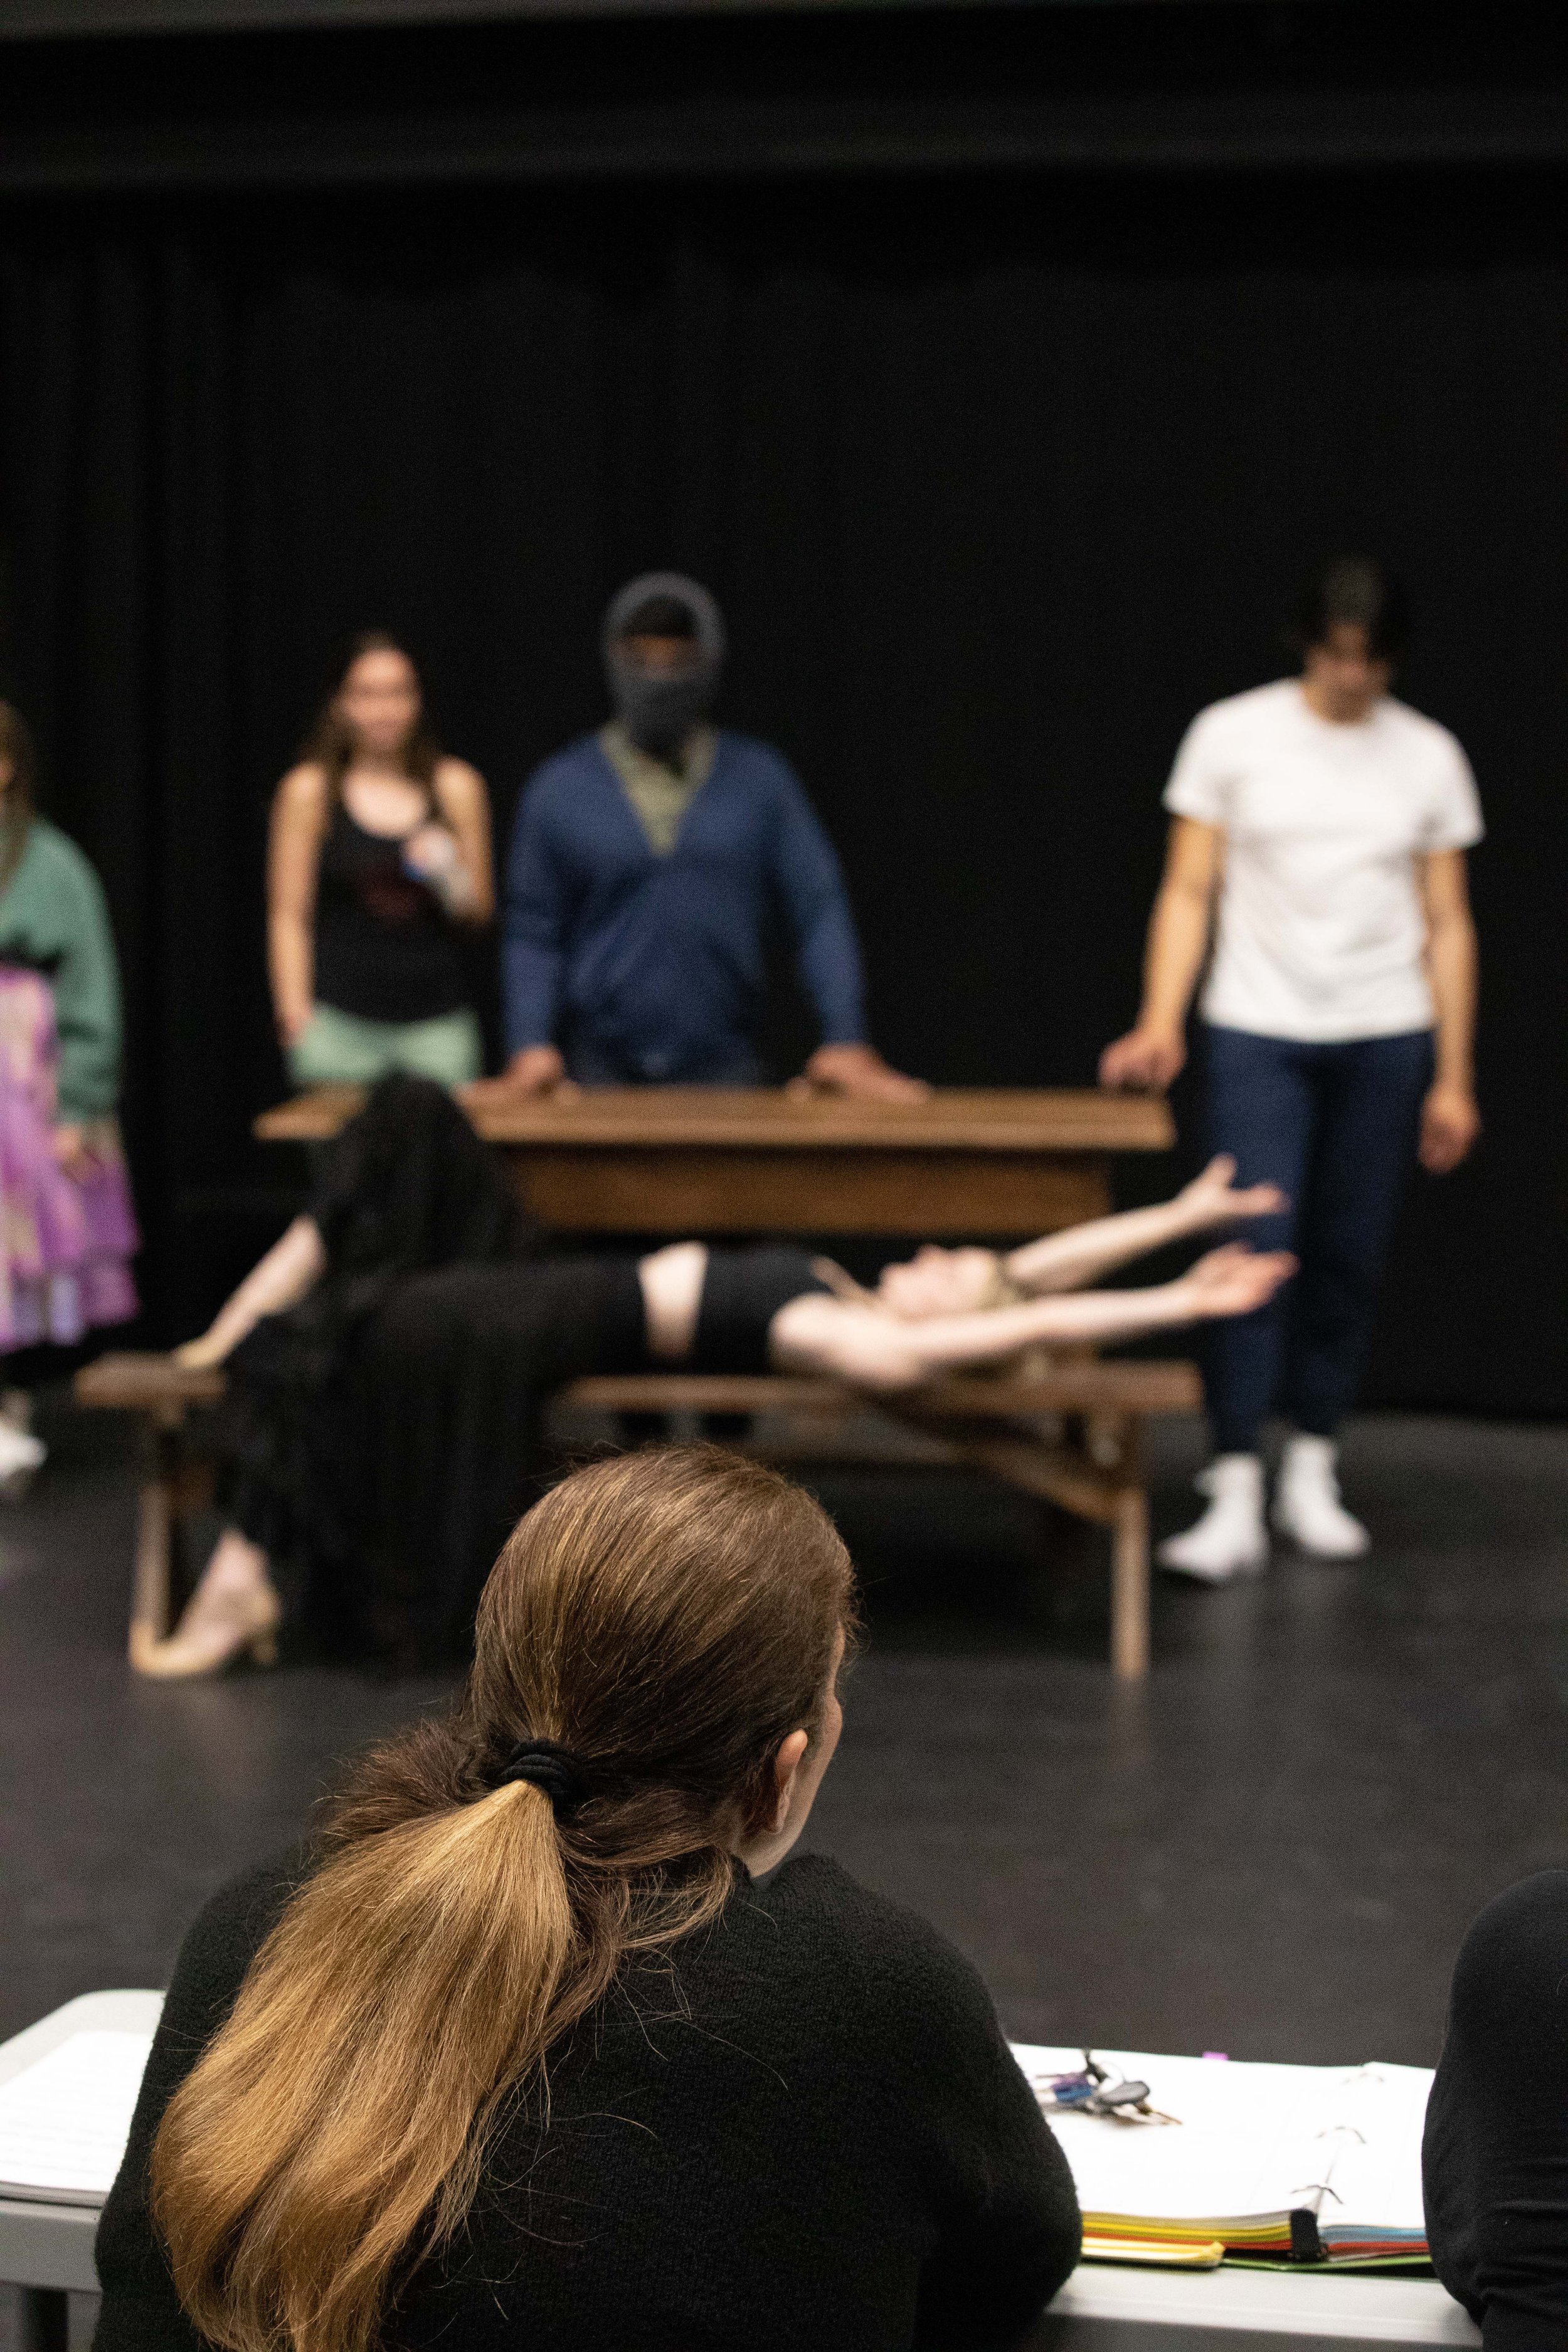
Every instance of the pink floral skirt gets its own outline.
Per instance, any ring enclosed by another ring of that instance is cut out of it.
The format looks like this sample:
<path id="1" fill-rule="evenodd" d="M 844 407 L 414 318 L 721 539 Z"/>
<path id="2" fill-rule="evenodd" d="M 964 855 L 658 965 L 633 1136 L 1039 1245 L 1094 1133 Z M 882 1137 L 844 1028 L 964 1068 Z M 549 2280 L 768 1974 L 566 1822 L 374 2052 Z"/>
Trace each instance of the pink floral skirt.
<path id="1" fill-rule="evenodd" d="M 80 1177 L 64 1172 L 54 1154 L 58 1047 L 52 992 L 39 973 L 0 963 L 0 1354 L 46 1340 L 70 1345 L 92 1328 L 130 1320 L 140 1309 L 129 1264 L 140 1244 L 117 1122 L 111 1116 L 83 1122 L 89 1165 Z"/>

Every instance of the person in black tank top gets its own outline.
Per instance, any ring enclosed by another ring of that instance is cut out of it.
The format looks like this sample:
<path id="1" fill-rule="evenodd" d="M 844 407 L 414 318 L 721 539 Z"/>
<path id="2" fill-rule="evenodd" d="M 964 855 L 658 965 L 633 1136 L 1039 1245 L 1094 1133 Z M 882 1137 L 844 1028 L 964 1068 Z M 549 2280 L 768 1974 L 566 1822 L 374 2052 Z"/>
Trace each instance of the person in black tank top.
<path id="1" fill-rule="evenodd" d="M 479 1076 L 483 1052 L 465 973 L 462 930 L 489 921 L 492 901 L 488 800 L 483 781 L 467 763 L 443 757 L 424 721 L 418 674 L 402 647 L 377 632 L 356 638 L 298 765 L 283 781 L 274 803 L 269 874 L 269 961 L 278 1026 L 291 1076 L 301 1085 L 342 1080 L 370 1084 L 400 1071 L 454 1085 Z"/>
<path id="2" fill-rule="evenodd" d="M 396 1024 L 426 1021 L 461 1011 L 467 1001 L 466 982 L 455 925 L 430 883 L 406 870 L 404 838 L 371 833 L 356 822 L 340 797 L 321 851 L 315 929 L 315 1001 L 371 1022 Z M 433 807 L 419 827 L 438 821 Z"/>

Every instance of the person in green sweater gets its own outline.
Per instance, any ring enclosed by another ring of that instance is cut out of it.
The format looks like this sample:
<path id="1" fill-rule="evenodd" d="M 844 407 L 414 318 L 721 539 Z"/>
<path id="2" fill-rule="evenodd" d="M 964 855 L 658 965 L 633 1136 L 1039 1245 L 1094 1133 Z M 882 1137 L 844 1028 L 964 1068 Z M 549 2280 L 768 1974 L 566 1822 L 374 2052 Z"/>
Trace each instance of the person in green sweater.
<path id="1" fill-rule="evenodd" d="M 73 1344 L 92 1328 L 130 1320 L 140 1309 L 128 1262 L 140 1245 L 117 1122 L 121 1033 L 117 961 L 102 887 L 90 864 L 72 840 L 36 814 L 37 765 L 30 732 L 16 709 L 0 702 L 0 1356 L 47 1342 Z M 45 1456 L 30 1428 L 26 1393 L 14 1387 L 0 1401 L 0 1490 L 16 1493 Z"/>

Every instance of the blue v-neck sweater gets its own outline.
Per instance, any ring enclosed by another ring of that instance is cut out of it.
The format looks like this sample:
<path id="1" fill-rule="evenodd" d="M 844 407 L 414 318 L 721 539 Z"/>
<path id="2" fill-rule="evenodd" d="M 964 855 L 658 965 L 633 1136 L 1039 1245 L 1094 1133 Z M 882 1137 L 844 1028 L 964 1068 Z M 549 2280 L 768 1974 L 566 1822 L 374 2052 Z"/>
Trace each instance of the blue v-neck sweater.
<path id="1" fill-rule="evenodd" d="M 764 996 L 767 928 L 775 908 L 794 940 L 798 972 L 827 1043 L 859 1042 L 865 1037 L 860 957 L 841 871 L 836 855 L 788 762 L 768 744 L 723 730 L 709 776 L 686 810 L 673 849 L 657 855 L 596 736 L 584 737 L 551 758 L 532 776 L 519 807 L 507 861 L 503 970 L 508 1052 L 554 1040 L 598 1047 L 649 1081 L 679 1081 L 742 1059 L 753 1041 Z"/>

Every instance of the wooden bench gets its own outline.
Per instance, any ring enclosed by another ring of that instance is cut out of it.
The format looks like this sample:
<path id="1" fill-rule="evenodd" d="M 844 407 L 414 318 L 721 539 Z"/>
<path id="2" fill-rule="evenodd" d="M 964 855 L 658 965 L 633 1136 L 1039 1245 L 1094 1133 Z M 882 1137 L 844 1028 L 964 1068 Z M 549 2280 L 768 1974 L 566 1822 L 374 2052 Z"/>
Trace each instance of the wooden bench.
<path id="1" fill-rule="evenodd" d="M 1022 1378 L 955 1376 L 913 1391 L 875 1397 L 830 1381 L 794 1377 L 728 1377 L 670 1373 L 594 1376 L 559 1392 L 563 1404 L 618 1413 L 760 1415 L 787 1429 L 789 1461 L 845 1457 L 830 1442 L 847 1424 L 874 1412 L 919 1433 L 945 1462 L 978 1469 L 1111 1531 L 1111 1664 L 1118 1678 L 1137 1681 L 1148 1674 L 1150 1564 L 1147 1499 L 1140 1443 L 1144 1421 L 1198 1410 L 1202 1394 L 1196 1368 L 1188 1362 L 1084 1360 Z M 146 1447 L 130 1631 L 131 1659 L 165 1634 L 188 1572 L 182 1539 L 184 1519 L 210 1497 L 210 1478 L 188 1424 L 193 1412 L 219 1400 L 226 1385 L 222 1370 L 190 1371 L 164 1355 L 110 1353 L 78 1373 L 75 1394 L 85 1407 L 131 1411 L 142 1418 Z M 745 1434 L 733 1441 L 739 1450 L 767 1454 L 771 1445 Z"/>

